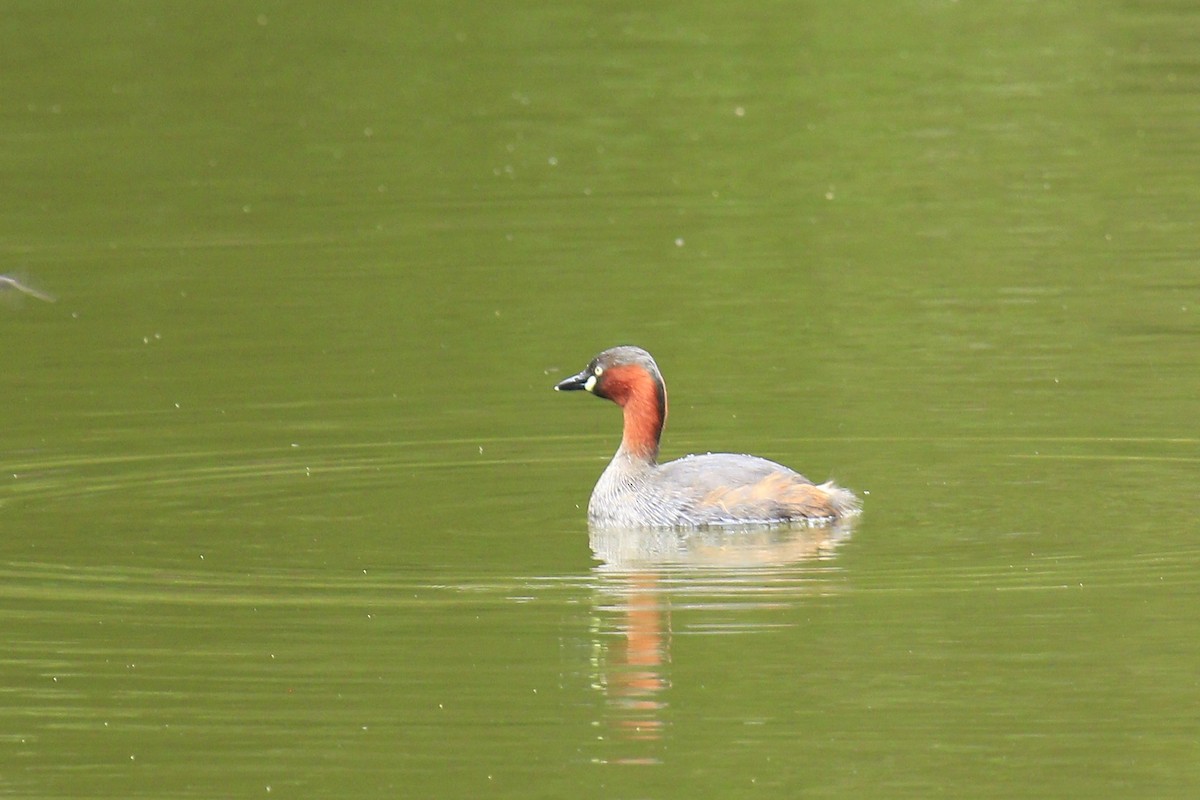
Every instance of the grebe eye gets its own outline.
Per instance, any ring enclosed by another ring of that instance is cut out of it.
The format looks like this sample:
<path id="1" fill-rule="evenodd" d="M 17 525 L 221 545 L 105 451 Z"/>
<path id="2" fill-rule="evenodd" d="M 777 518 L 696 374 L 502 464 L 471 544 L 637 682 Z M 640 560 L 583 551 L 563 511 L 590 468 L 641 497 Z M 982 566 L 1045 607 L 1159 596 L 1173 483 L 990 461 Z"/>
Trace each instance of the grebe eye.
<path id="1" fill-rule="evenodd" d="M 594 375 L 598 377 L 602 375 L 605 369 L 601 366 L 596 366 L 593 371 Z"/>

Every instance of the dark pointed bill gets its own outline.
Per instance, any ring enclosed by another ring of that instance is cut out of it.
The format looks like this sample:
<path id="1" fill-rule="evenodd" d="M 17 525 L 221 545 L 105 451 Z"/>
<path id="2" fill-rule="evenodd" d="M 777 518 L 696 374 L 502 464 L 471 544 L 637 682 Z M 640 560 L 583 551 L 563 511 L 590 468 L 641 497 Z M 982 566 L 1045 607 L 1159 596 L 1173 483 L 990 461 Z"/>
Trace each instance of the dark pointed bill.
<path id="1" fill-rule="evenodd" d="M 587 390 L 590 388 L 587 384 L 593 377 L 592 373 L 589 369 L 585 369 L 577 374 L 560 382 L 553 387 L 555 391 L 564 391 Z"/>

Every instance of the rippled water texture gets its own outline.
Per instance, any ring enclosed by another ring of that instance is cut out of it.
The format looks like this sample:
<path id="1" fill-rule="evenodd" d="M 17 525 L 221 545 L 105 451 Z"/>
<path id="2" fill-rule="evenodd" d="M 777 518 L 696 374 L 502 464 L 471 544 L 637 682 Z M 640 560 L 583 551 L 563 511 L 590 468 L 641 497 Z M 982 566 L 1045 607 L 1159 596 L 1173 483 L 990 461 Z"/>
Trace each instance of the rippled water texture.
<path id="1" fill-rule="evenodd" d="M 0 397 L 0 794 L 9 797 L 999 797 L 1195 797 L 1200 789 L 1197 590 L 1200 115 L 1200 13 L 1185 3 L 872 2 L 622 7 L 596 4 L 134 3 L 0 2 L 0 170 L 5 188 L 0 225 Z M 698 533 L 588 531 L 584 514 L 590 489 L 618 442 L 620 414 L 607 402 L 549 390 L 605 347 L 625 341 L 654 352 L 671 392 L 663 456 L 722 450 L 756 453 L 860 492 L 865 514 L 844 526 Z"/>

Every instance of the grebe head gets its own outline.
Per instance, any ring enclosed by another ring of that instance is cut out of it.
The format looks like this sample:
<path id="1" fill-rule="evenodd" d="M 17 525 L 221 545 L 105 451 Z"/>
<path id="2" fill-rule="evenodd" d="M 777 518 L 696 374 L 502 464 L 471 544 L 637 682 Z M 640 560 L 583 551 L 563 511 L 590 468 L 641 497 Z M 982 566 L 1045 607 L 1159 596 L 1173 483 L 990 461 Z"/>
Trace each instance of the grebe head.
<path id="1" fill-rule="evenodd" d="M 559 391 L 585 390 L 624 406 L 639 392 L 646 391 L 665 394 L 664 384 L 656 362 L 646 350 L 632 346 L 620 346 L 606 350 L 595 356 L 583 371 L 558 383 L 554 388 Z"/>
<path id="2" fill-rule="evenodd" d="M 664 382 L 654 359 L 643 349 L 631 346 L 620 346 L 606 350 L 595 356 L 583 371 L 558 383 L 554 388 L 558 391 L 585 390 L 597 396 L 610 400 L 623 408 L 625 413 L 625 432 L 622 443 L 626 450 L 653 459 L 657 453 L 660 436 L 667 414 L 667 398 Z"/>

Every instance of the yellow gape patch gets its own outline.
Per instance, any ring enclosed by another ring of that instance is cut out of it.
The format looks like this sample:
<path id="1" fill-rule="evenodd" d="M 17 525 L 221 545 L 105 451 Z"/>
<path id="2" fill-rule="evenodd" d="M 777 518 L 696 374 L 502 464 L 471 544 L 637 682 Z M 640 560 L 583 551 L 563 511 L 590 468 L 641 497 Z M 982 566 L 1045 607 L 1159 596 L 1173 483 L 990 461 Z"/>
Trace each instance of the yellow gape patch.
<path id="1" fill-rule="evenodd" d="M 603 366 L 596 366 L 593 371 L 593 375 L 589 376 L 583 387 L 589 392 L 593 392 L 595 386 L 597 382 L 598 377 L 603 374 L 604 370 Z"/>

